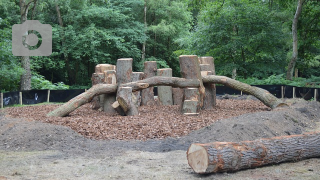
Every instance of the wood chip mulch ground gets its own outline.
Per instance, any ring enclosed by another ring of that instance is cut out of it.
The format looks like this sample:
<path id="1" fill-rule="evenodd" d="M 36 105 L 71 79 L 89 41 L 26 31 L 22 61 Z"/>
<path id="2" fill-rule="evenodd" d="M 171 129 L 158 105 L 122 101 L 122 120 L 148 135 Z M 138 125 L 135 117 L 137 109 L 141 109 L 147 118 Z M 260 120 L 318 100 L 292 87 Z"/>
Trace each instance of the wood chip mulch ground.
<path id="1" fill-rule="evenodd" d="M 168 137 L 179 137 L 184 136 L 193 131 L 207 126 L 218 120 L 241 115 L 242 114 L 263 111 L 269 111 L 270 109 L 259 101 L 249 100 L 221 99 L 223 100 L 217 100 L 217 106 L 211 110 L 202 110 L 199 116 L 185 116 L 181 115 L 178 106 L 151 106 L 153 107 L 141 106 L 139 109 L 140 114 L 137 116 L 129 116 L 109 115 L 103 112 L 90 109 L 90 104 L 84 105 L 73 112 L 67 117 L 46 117 L 46 114 L 59 106 L 54 104 L 46 105 L 39 105 L 19 107 L 10 107 L 5 109 L 6 116 L 16 118 L 23 118 L 27 120 L 33 120 L 60 125 L 67 126 L 86 137 L 94 139 L 142 140 L 153 139 L 162 139 Z"/>

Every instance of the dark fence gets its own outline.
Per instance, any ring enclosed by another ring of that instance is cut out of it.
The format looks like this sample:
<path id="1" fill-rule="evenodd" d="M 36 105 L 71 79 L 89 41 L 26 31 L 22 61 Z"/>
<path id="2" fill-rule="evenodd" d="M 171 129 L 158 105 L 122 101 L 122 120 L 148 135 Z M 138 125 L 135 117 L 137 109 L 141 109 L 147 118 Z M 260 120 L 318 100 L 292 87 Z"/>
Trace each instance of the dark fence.
<path id="1" fill-rule="evenodd" d="M 66 102 L 80 94 L 86 91 L 83 89 L 78 89 L 76 90 L 37 90 L 23 91 L 21 92 L 22 100 L 22 104 L 36 104 L 46 102 Z M 3 93 L 3 106 L 11 106 L 15 104 L 20 104 L 20 92 L 6 92 L 8 93 Z M 49 98 L 48 100 L 48 96 L 49 94 Z"/>
<path id="2" fill-rule="evenodd" d="M 34 104 L 46 102 L 66 102 L 80 94 L 86 91 L 83 89 L 78 89 L 74 90 L 37 90 L 23 91 L 21 92 L 22 98 L 22 104 Z M 255 87 L 259 87 L 265 89 L 278 98 L 293 98 L 293 96 L 299 98 L 303 98 L 306 100 L 315 100 L 320 101 L 319 92 L 320 94 L 320 88 L 305 88 L 291 86 L 271 85 L 258 85 Z M 15 104 L 20 104 L 20 92 L 8 92 L 3 94 L 3 106 L 11 106 Z M 238 90 L 233 89 L 226 86 L 216 86 L 216 91 L 217 95 L 222 95 L 226 94 L 235 95 L 239 95 L 243 93 Z M 157 87 L 154 88 L 155 95 L 157 95 Z M 317 89 L 318 93 L 317 92 L 315 98 L 315 90 Z M 47 98 L 49 94 L 49 99 Z"/>

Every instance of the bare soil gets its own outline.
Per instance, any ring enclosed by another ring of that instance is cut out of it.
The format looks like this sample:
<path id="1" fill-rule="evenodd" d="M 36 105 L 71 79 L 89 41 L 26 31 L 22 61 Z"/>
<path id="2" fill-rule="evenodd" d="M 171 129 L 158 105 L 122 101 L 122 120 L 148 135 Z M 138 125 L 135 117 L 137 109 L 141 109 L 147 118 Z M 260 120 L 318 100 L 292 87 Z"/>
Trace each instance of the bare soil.
<path id="1" fill-rule="evenodd" d="M 140 116 L 130 117 L 124 117 L 116 115 L 108 115 L 103 112 L 91 110 L 88 105 L 82 106 L 67 117 L 60 118 L 44 116 L 59 105 L 42 105 L 6 108 L 0 112 L 0 179 L 76 179 L 320 179 L 320 159 L 316 158 L 253 169 L 236 172 L 221 173 L 208 175 L 196 175 L 187 163 L 186 152 L 190 144 L 198 142 L 203 143 L 218 141 L 231 141 L 235 142 L 283 135 L 300 134 L 304 132 L 319 130 L 320 114 L 320 102 L 306 101 L 299 99 L 287 99 L 289 107 L 272 110 L 250 96 L 226 96 L 218 100 L 217 107 L 211 110 L 201 111 L 200 116 L 182 116 L 179 112 L 179 106 L 166 106 L 140 107 Z"/>

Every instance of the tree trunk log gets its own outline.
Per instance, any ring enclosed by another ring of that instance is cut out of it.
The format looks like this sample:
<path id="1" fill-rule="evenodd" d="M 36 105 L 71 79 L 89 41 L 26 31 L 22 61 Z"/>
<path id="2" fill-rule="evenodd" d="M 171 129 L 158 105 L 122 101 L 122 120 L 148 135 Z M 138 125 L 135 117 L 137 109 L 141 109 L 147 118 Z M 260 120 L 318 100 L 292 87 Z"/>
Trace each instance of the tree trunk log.
<path id="1" fill-rule="evenodd" d="M 103 73 L 97 72 L 99 73 L 93 73 L 92 76 L 91 80 L 92 82 L 92 86 L 94 86 L 94 85 L 103 83 L 105 78 L 105 74 Z M 104 97 L 97 96 L 93 98 L 91 102 L 91 108 L 95 110 L 97 110 L 102 107 L 103 107 L 101 103 L 99 103 L 103 101 L 99 100 Z"/>
<path id="2" fill-rule="evenodd" d="M 203 109 L 213 109 L 216 105 L 216 87 L 214 83 L 204 83 L 205 90 L 205 94 L 204 101 Z M 201 74 L 202 76 L 213 75 L 212 72 L 213 71 L 201 71 Z"/>
<path id="3" fill-rule="evenodd" d="M 160 102 L 160 104 L 165 105 L 173 105 L 172 92 L 172 87 L 170 86 L 158 86 L 158 98 Z M 157 70 L 157 74 L 158 76 L 167 77 L 172 77 L 172 69 L 170 68 L 165 68 L 163 69 L 159 69 Z"/>
<path id="4" fill-rule="evenodd" d="M 213 75 L 209 76 L 205 76 L 202 78 L 204 83 L 213 83 L 222 84 L 237 90 L 243 91 L 243 92 L 254 96 L 264 103 L 267 106 L 273 109 L 274 109 L 281 106 L 286 106 L 288 105 L 284 103 L 266 90 L 246 84 L 224 76 L 218 76 Z"/>
<path id="5" fill-rule="evenodd" d="M 133 72 L 132 75 L 132 82 L 134 82 L 139 81 L 143 79 L 144 73 L 142 72 Z M 137 99 L 136 101 L 136 105 L 139 106 L 141 105 L 141 91 L 137 91 L 133 92 L 133 93 Z"/>
<path id="6" fill-rule="evenodd" d="M 101 94 L 115 93 L 117 89 L 117 85 L 100 84 L 96 84 L 98 85 L 95 85 L 85 92 L 75 97 L 66 103 L 54 110 L 48 113 L 47 116 L 50 116 L 63 117 L 68 115 L 73 111 L 82 105 L 91 101 L 94 96 L 97 96 Z"/>
<path id="7" fill-rule="evenodd" d="M 210 173 L 231 171 L 235 171 L 243 169 L 259 167 L 265 165 L 291 161 L 295 161 L 307 158 L 318 157 L 320 156 L 320 132 L 313 132 L 300 135 L 283 136 L 266 139 L 260 139 L 252 141 L 243 141 L 238 143 L 232 142 L 216 142 L 204 144 L 192 144 L 187 151 L 187 155 L 188 163 L 196 173 Z"/>
<path id="8" fill-rule="evenodd" d="M 139 113 L 135 103 L 132 96 L 133 95 L 131 87 L 120 87 L 118 91 L 117 98 L 117 100 L 119 104 L 122 108 L 125 114 L 129 116 L 131 116 L 138 115 Z"/>
<path id="9" fill-rule="evenodd" d="M 294 17 L 292 25 L 292 29 L 293 45 L 293 51 L 291 60 L 288 65 L 286 77 L 287 80 L 292 80 L 293 73 L 298 56 L 298 20 L 300 16 L 302 11 L 302 7 L 305 0 L 298 0 L 297 8 Z"/>
<path id="10" fill-rule="evenodd" d="M 149 87 L 149 88 L 142 90 L 141 97 L 142 95 L 142 100 L 141 104 L 144 105 L 155 105 L 156 103 L 154 99 L 154 96 L 153 87 Z M 144 79 L 149 78 L 155 76 L 156 76 L 157 70 L 157 65 L 156 61 L 147 61 L 145 62 L 144 63 Z"/>
<path id="11" fill-rule="evenodd" d="M 198 115 L 199 113 L 199 101 L 197 100 L 185 100 L 183 104 L 182 110 L 182 114 L 185 115 Z"/>
<path id="12" fill-rule="evenodd" d="M 200 64 L 209 64 L 210 66 L 210 70 L 207 71 L 212 71 L 213 75 L 217 74 L 216 73 L 215 71 L 214 58 L 210 56 L 206 56 L 204 57 L 200 57 Z"/>
<path id="13" fill-rule="evenodd" d="M 181 107 L 183 102 L 183 98 L 184 90 L 180 88 L 172 88 L 173 98 L 173 105 L 179 105 Z"/>
<path id="14" fill-rule="evenodd" d="M 204 104 L 203 109 L 211 109 L 216 106 L 216 85 L 213 83 L 204 83 L 205 91 L 206 95 L 205 93 Z M 213 75 L 217 74 L 215 72 L 214 58 L 210 56 L 205 56 L 207 57 L 200 57 L 200 68 L 202 73 L 206 73 L 202 71 L 208 71 L 207 74 L 208 75 Z M 205 65 L 210 65 L 208 66 L 203 66 Z M 204 76 L 204 74 L 201 75 Z"/>
<path id="15" fill-rule="evenodd" d="M 77 96 L 61 106 L 56 109 L 55 110 L 48 113 L 47 116 L 53 116 L 62 117 L 66 116 L 73 111 L 82 105 L 91 101 L 93 97 L 102 94 L 114 93 L 117 92 L 118 85 L 101 84 L 97 84 L 92 87 L 87 91 Z M 170 78 L 171 77 L 156 77 L 158 76 L 146 79 L 140 81 L 123 84 L 120 86 L 127 87 L 131 87 L 133 92 L 136 91 L 150 87 L 148 86 L 164 85 L 183 88 L 190 87 L 199 87 L 200 83 L 199 80 L 193 79 L 186 79 L 174 77 Z"/>
<path id="16" fill-rule="evenodd" d="M 117 96 L 117 100 L 124 111 L 126 115 L 137 115 L 138 113 L 138 111 L 136 105 L 133 105 L 132 97 L 135 101 L 136 100 L 135 95 L 132 94 L 132 88 L 130 88 L 131 92 L 125 96 L 128 96 L 126 97 L 125 98 L 123 91 L 126 93 L 127 93 L 127 88 L 123 88 L 126 87 L 121 85 L 125 83 L 131 82 L 132 78 L 132 67 L 133 59 L 131 58 L 123 58 L 117 60 L 116 73 L 117 80 L 118 84 Z M 125 102 L 128 103 L 126 107 L 125 105 Z M 124 101 L 122 101 L 122 98 L 124 98 Z M 126 99 L 126 98 L 130 98 L 131 99 Z"/>
<path id="17" fill-rule="evenodd" d="M 200 84 L 199 91 L 200 95 L 198 100 L 201 108 L 203 105 L 203 101 L 205 94 L 205 88 L 204 88 L 201 76 L 200 68 L 199 64 L 199 60 L 197 56 L 195 55 L 181 55 L 180 57 L 179 55 L 180 68 L 182 77 L 188 79 L 196 79 L 200 80 Z"/>
<path id="18" fill-rule="evenodd" d="M 116 111 L 112 106 L 112 105 L 116 100 L 116 94 L 114 93 L 108 93 L 110 94 L 106 94 L 100 95 L 100 97 L 103 103 L 103 111 L 109 114 L 115 114 L 116 112 Z M 108 84 L 116 85 L 116 74 L 115 70 L 104 70 L 105 79 L 105 83 Z M 101 95 L 103 97 L 103 101 L 101 97 Z"/>

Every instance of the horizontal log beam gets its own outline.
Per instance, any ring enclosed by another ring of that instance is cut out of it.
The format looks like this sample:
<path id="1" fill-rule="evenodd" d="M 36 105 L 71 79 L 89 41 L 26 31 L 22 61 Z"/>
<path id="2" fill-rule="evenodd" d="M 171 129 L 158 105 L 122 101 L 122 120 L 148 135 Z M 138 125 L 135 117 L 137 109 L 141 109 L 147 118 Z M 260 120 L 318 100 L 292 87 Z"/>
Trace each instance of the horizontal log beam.
<path id="1" fill-rule="evenodd" d="M 288 106 L 279 99 L 274 96 L 269 92 L 266 90 L 246 84 L 224 76 L 208 75 L 210 76 L 203 76 L 202 78 L 204 83 L 211 83 L 222 84 L 232 88 L 254 96 L 257 98 L 267 106 L 273 109 L 283 106 Z"/>

